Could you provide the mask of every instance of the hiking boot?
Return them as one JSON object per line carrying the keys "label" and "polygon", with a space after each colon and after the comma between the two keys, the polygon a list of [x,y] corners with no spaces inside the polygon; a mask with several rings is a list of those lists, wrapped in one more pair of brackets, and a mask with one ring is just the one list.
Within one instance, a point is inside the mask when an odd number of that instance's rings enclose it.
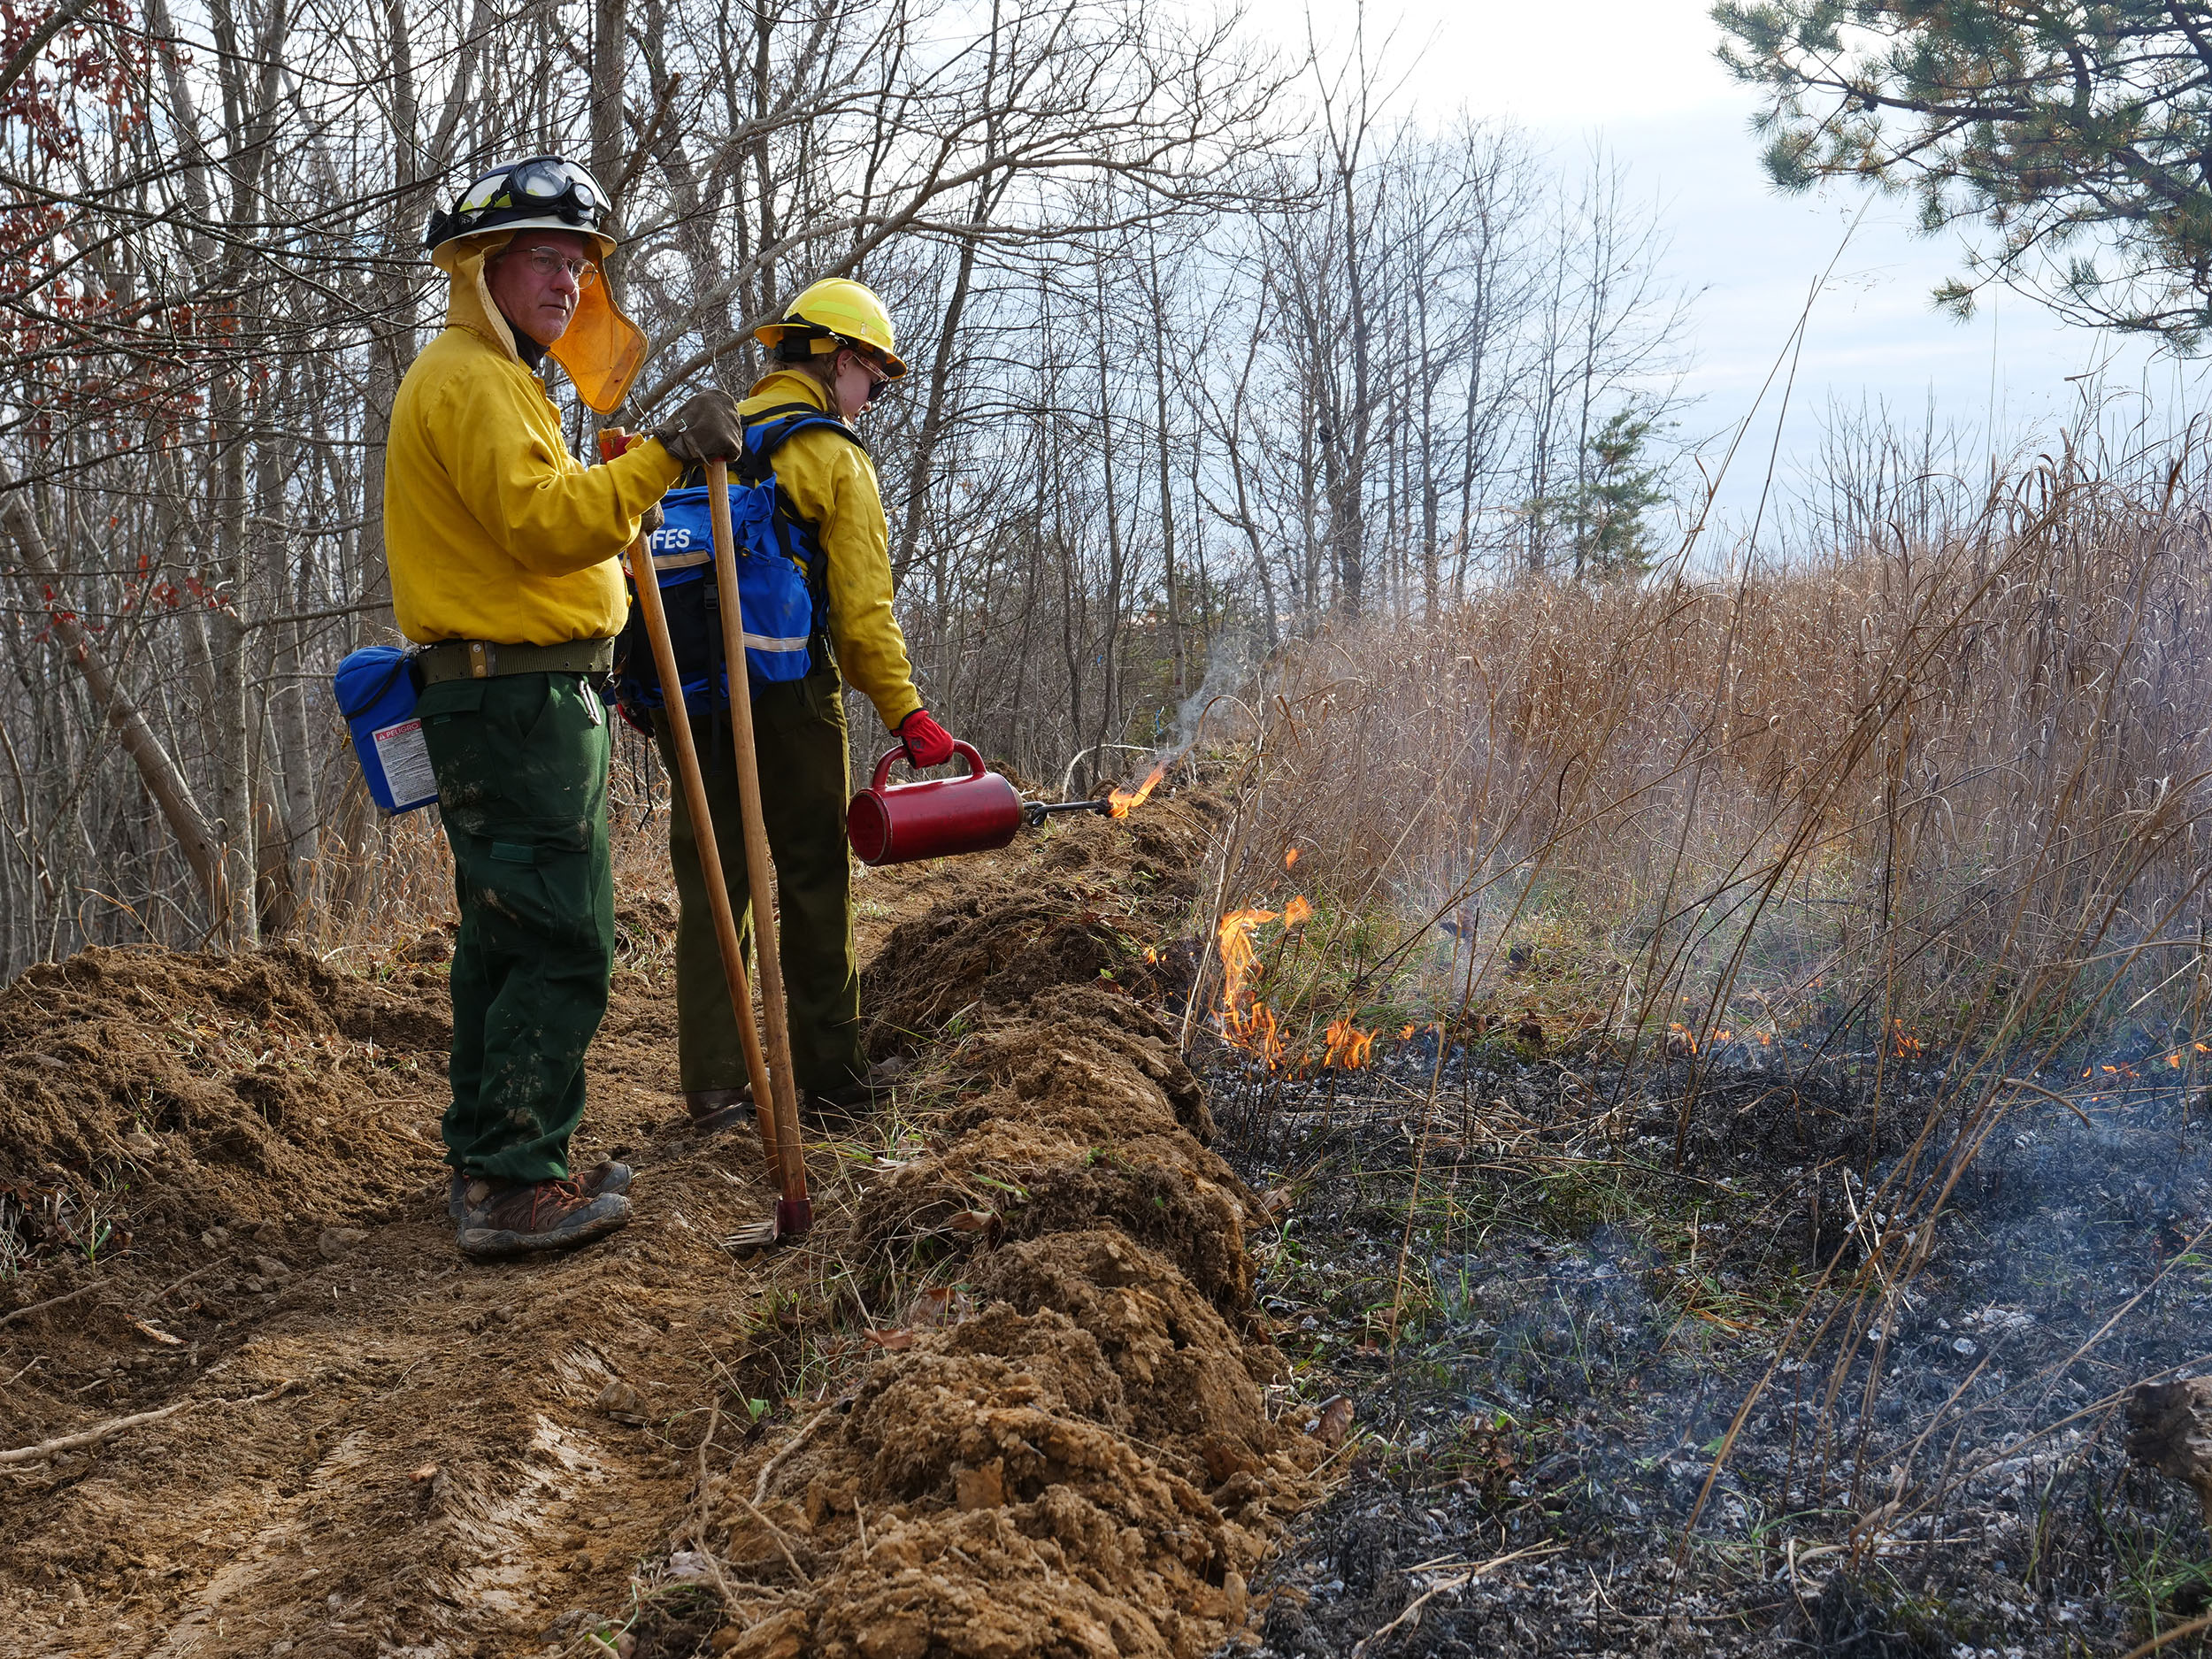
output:
{"label": "hiking boot", "polygon": [[[465,1176],[457,1171],[452,1176],[449,1196],[449,1217],[459,1226],[482,1226],[484,1212],[495,1191],[495,1183],[484,1176]],[[633,1173],[628,1165],[611,1160],[605,1160],[575,1178],[586,1192],[595,1198],[604,1194],[626,1193]]]}
{"label": "hiking boot", "polygon": [[503,1257],[541,1250],[569,1248],[598,1239],[628,1224],[632,1212],[628,1200],[618,1191],[594,1195],[579,1179],[498,1184],[480,1210],[466,1210],[456,1236],[461,1253],[477,1258]]}
{"label": "hiking boot", "polygon": [[753,1122],[752,1093],[749,1083],[736,1087],[691,1091],[684,1095],[688,1128],[697,1133],[714,1133]]}

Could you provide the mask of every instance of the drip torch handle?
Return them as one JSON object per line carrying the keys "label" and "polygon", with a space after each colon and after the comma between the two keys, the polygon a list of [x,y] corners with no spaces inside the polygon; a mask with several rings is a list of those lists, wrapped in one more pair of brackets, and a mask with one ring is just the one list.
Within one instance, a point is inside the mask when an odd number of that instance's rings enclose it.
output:
{"label": "drip torch handle", "polygon": [[1087,813],[1110,817],[1113,814],[1110,798],[1064,803],[1023,802],[1022,808],[1024,821],[1031,828],[1041,827],[1050,816],[1070,813]]}

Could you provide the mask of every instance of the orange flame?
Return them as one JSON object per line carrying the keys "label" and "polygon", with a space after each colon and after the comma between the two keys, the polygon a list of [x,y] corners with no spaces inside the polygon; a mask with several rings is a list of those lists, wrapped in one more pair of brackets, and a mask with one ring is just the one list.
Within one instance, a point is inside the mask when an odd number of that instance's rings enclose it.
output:
{"label": "orange flame", "polygon": [[1110,815],[1116,818],[1125,817],[1136,807],[1144,803],[1164,776],[1169,764],[1169,760],[1164,759],[1155,764],[1150,772],[1134,792],[1116,789],[1110,792]]}
{"label": "orange flame", "polygon": [[1348,1018],[1340,1018],[1330,1025],[1325,1033],[1327,1048],[1322,1063],[1325,1068],[1358,1069],[1367,1064],[1378,1032],[1358,1030]]}
{"label": "orange flame", "polygon": [[1892,1019],[1890,1028],[1890,1056],[1895,1058],[1917,1058],[1924,1053],[1924,1044],[1920,1039],[1908,1032],[1900,1020]]}
{"label": "orange flame", "polygon": [[1286,929],[1301,926],[1313,916],[1313,907],[1303,895],[1293,896],[1286,907],[1282,918]]}
{"label": "orange flame", "polygon": [[1291,847],[1286,852],[1284,857],[1284,864],[1286,869],[1294,866],[1300,856],[1300,849],[1295,847]]}
{"label": "orange flame", "polygon": [[1274,1069],[1282,1054],[1282,1044],[1273,1015],[1252,987],[1262,971],[1251,939],[1257,926],[1278,918],[1276,911],[1253,909],[1231,911],[1217,923],[1217,933],[1225,974],[1220,1020],[1224,1038]]}

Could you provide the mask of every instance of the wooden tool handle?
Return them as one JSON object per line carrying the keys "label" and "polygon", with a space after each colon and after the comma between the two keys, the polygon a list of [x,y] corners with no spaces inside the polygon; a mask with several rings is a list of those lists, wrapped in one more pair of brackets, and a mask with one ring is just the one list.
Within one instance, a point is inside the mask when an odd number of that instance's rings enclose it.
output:
{"label": "wooden tool handle", "polygon": [[[677,762],[678,773],[703,877],[733,1013],[737,1020],[771,1177],[787,1188],[780,1171],[780,1138],[775,1132],[769,1064],[763,1052],[733,914],[724,876],[699,762],[692,734],[661,595],[646,538],[641,535],[632,544],[629,556],[638,602],[653,651]],[[756,914],[764,910],[757,897]]]}
{"label": "wooden tool handle", "polygon": [[773,869],[764,827],[750,704],[749,684],[725,461],[707,463],[707,485],[721,623],[729,681],[731,714],[771,1080],[774,1092],[776,1133],[783,1201],[779,1206],[780,1231],[804,1232],[812,1219],[802,1150],[773,899]]}

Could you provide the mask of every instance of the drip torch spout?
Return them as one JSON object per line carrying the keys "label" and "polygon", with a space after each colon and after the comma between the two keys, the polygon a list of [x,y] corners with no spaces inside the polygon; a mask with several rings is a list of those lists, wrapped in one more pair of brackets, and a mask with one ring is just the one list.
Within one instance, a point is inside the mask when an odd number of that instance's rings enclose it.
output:
{"label": "drip torch spout", "polygon": [[1023,802],[1022,810],[1025,823],[1033,829],[1041,827],[1049,816],[1075,813],[1089,813],[1100,816],[1112,816],[1112,802],[1107,798],[1084,801],[1058,803]]}

